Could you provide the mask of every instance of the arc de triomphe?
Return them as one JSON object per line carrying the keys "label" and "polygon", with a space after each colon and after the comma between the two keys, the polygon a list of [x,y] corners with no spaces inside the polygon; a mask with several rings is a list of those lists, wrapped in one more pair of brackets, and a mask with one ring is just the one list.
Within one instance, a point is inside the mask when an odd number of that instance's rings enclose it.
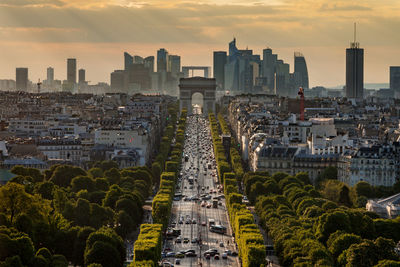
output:
{"label": "arc de triomphe", "polygon": [[192,77],[192,78],[180,78],[179,90],[180,108],[180,112],[184,108],[188,110],[188,115],[192,114],[192,97],[194,93],[201,93],[203,96],[203,115],[207,117],[209,112],[215,113],[216,91],[216,82],[215,78]]}

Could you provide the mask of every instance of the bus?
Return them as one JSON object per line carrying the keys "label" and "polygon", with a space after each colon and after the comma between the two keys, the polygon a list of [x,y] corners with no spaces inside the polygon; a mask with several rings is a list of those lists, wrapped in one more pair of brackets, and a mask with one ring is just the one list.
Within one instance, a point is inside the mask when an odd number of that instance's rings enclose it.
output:
{"label": "bus", "polygon": [[210,232],[213,232],[221,234],[225,234],[227,230],[226,227],[225,227],[221,225],[214,225],[210,227]]}

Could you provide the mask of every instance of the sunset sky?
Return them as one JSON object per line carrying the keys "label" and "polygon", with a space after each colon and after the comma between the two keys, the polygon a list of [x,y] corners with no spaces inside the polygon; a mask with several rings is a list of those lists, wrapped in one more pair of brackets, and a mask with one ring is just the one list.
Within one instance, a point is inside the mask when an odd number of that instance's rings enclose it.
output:
{"label": "sunset sky", "polygon": [[212,65],[212,51],[217,50],[227,50],[229,43],[235,35],[239,49],[250,48],[257,54],[262,54],[262,49],[268,46],[293,68],[293,51],[301,51],[307,60],[311,86],[321,85],[330,86],[344,84],[345,72],[345,49],[353,38],[353,23],[358,22],[358,40],[365,51],[365,82],[389,82],[389,65],[400,65],[400,0],[358,0],[346,1],[324,0],[261,0],[257,1],[231,0],[201,0],[177,1],[145,0],[140,1],[120,0],[0,0],[0,79],[15,79],[15,67],[29,67],[29,79],[34,81],[45,78],[47,66],[55,67],[55,79],[66,79],[66,57],[77,57],[78,68],[85,68],[87,80],[96,83],[100,81],[109,82],[111,71],[123,68],[123,51],[142,56],[156,55],[156,50],[162,46],[172,54],[179,54],[182,58],[182,65]]}

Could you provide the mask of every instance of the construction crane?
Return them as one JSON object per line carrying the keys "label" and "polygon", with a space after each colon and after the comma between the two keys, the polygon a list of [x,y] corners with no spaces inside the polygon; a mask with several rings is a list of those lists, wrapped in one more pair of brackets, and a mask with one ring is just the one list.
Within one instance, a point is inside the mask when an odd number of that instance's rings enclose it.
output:
{"label": "construction crane", "polygon": [[298,93],[298,94],[300,97],[300,120],[303,121],[304,121],[304,91],[302,87],[300,87]]}

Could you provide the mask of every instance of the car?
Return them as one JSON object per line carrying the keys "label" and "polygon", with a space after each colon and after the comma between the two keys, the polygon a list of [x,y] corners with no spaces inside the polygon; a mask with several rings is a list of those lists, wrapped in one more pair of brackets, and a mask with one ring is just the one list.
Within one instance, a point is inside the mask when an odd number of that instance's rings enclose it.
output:
{"label": "car", "polygon": [[204,226],[208,225],[207,224],[206,221],[202,221],[201,225]]}
{"label": "car", "polygon": [[233,256],[238,256],[238,253],[235,251],[234,251],[230,254]]}
{"label": "car", "polygon": [[182,238],[181,237],[177,237],[177,240],[176,238],[175,243],[182,243]]}
{"label": "car", "polygon": [[192,219],[192,224],[196,224],[197,223],[195,219]]}
{"label": "car", "polygon": [[193,249],[188,249],[182,252],[185,254],[189,252],[195,253],[195,250]]}
{"label": "car", "polygon": [[222,242],[220,242],[219,245],[220,247],[224,247],[224,243]]}
{"label": "car", "polygon": [[189,238],[184,237],[186,238],[183,239],[183,243],[189,243]]}
{"label": "car", "polygon": [[228,257],[227,253],[223,253],[222,255],[222,259],[227,259],[227,255]]}
{"label": "car", "polygon": [[209,208],[213,207],[212,206],[211,202],[210,204],[209,202],[206,207]]}
{"label": "car", "polygon": [[187,257],[195,257],[198,255],[194,252],[190,252],[192,251],[188,252],[184,255]]}
{"label": "car", "polygon": [[192,243],[198,243],[198,238],[196,237],[192,239],[191,242]]}
{"label": "car", "polygon": [[186,197],[185,196],[184,201],[190,201],[192,199],[188,197]]}
{"label": "car", "polygon": [[166,253],[164,252],[161,253],[161,258],[165,258],[166,257]]}
{"label": "car", "polygon": [[172,222],[171,225],[172,228],[176,227],[176,222]]}
{"label": "car", "polygon": [[201,207],[205,207],[206,206],[206,202],[204,201],[202,201],[201,206]]}
{"label": "car", "polygon": [[194,188],[193,185],[190,185],[189,189],[193,189]]}
{"label": "car", "polygon": [[221,206],[222,206],[222,202],[218,202],[218,205]]}
{"label": "car", "polygon": [[218,253],[217,249],[210,249],[204,252],[204,257],[207,253],[208,254],[211,256],[213,256],[217,254],[219,255],[219,251]]}
{"label": "car", "polygon": [[214,260],[219,260],[219,255],[217,254],[215,255],[214,256]]}
{"label": "car", "polygon": [[180,259],[176,259],[175,262],[176,265],[180,265],[181,260]]}
{"label": "car", "polygon": [[166,255],[166,257],[175,257],[175,252],[168,252]]}
{"label": "car", "polygon": [[191,224],[191,220],[189,219],[187,219],[185,223],[186,224]]}
{"label": "car", "polygon": [[226,250],[223,252],[230,256],[232,255],[232,251],[230,250]]}
{"label": "car", "polygon": [[185,256],[185,254],[181,252],[177,252],[175,255],[175,258],[184,258]]}
{"label": "car", "polygon": [[209,260],[211,258],[210,253],[209,255],[208,253],[204,255],[207,260]]}

